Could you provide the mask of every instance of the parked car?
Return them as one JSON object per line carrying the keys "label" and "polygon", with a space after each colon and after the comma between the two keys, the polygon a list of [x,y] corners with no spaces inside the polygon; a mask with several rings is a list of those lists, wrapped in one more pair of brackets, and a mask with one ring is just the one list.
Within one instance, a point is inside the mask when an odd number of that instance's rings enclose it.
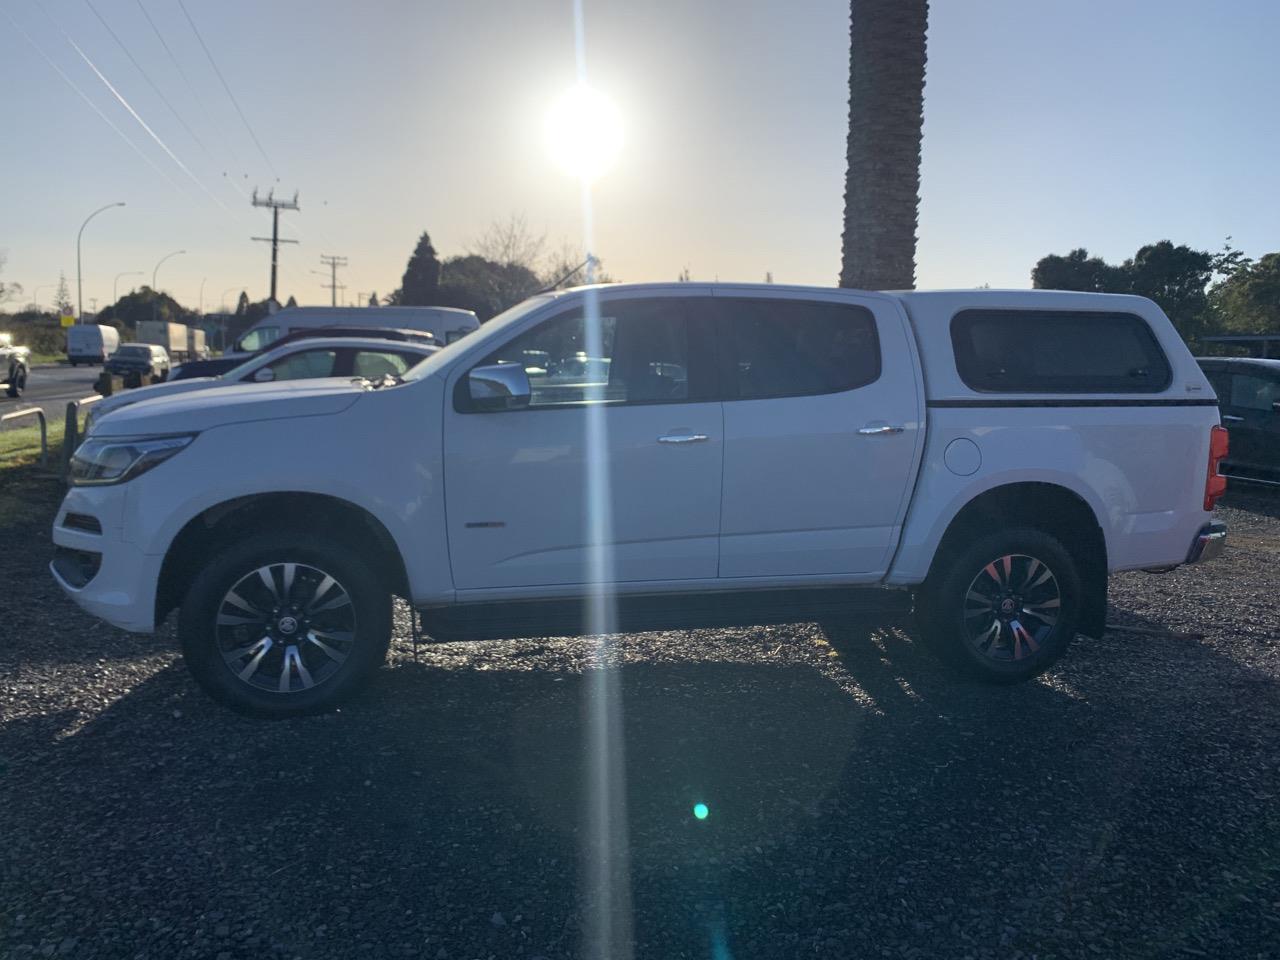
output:
{"label": "parked car", "polygon": [[[302,328],[273,341],[272,345],[249,356],[257,357],[281,346],[304,339],[350,337],[408,342],[431,345],[441,343],[428,331],[370,327],[329,326],[325,327]],[[169,379],[174,380],[219,376],[247,361],[244,354],[232,354],[217,358],[185,362],[172,369]]]}
{"label": "parked car", "polygon": [[80,363],[94,365],[102,363],[119,348],[119,333],[114,327],[92,323],[80,323],[66,328],[66,341],[68,361],[73,368]]}
{"label": "parked car", "polygon": [[[1056,662],[1077,632],[1098,637],[1104,629],[1109,571],[1168,569],[1218,556],[1227,532],[1212,510],[1227,483],[1218,473],[1226,438],[1208,382],[1163,312],[1146,298],[1046,291],[907,293],[685,283],[611,286],[536,296],[418,364],[399,381],[311,380],[261,384],[134,405],[106,417],[73,456],[70,488],[54,522],[54,577],[82,608],[128,631],[152,631],[176,607],[183,657],[211,696],[243,712],[280,717],[330,708],[351,693],[382,660],[390,638],[392,594],[408,598],[433,638],[478,638],[861,617],[914,610],[922,642],[957,669],[994,683],[1027,680]],[[525,361],[549,370],[583,353],[610,364],[586,363],[581,384],[530,379]]]}
{"label": "parked car", "polygon": [[1198,361],[1217,394],[1221,418],[1230,435],[1230,454],[1222,467],[1228,477],[1266,484],[1280,484],[1280,360],[1245,358],[1203,358]]}
{"label": "parked car", "polygon": [[145,343],[127,343],[121,345],[108,359],[104,368],[110,374],[122,376],[133,374],[150,377],[154,381],[162,381],[166,379],[170,368],[170,360],[167,351],[161,346]]}
{"label": "parked car", "polygon": [[331,326],[411,329],[431,333],[441,344],[449,344],[480,327],[474,311],[443,307],[371,307],[355,308],[331,307],[294,307],[281,310],[260,320],[236,340],[228,354],[250,354],[271,345],[284,336],[296,331]]}
{"label": "parked car", "polygon": [[29,348],[14,344],[12,334],[8,333],[0,333],[0,386],[4,387],[8,397],[13,398],[19,397],[25,388],[30,364],[30,355]]}
{"label": "parked car", "polygon": [[109,413],[131,404],[203,390],[247,384],[327,377],[367,378],[374,381],[387,376],[401,376],[417,363],[440,349],[434,344],[389,341],[376,338],[307,338],[291,342],[253,357],[219,376],[176,380],[125,391],[105,398],[91,408],[93,429]]}

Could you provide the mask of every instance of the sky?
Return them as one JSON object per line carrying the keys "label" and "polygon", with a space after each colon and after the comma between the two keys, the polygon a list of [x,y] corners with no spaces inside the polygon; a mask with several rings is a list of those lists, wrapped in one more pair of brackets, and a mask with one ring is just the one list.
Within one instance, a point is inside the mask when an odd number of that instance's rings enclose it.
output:
{"label": "sky", "polygon": [[[394,290],[419,234],[426,229],[442,257],[467,252],[493,222],[519,216],[554,249],[583,247],[582,191],[550,158],[543,129],[551,104],[575,82],[573,0],[182,0],[231,93],[227,93],[177,0],[0,0],[0,84],[6,129],[0,153],[0,252],[8,256],[3,275],[48,305],[61,270],[75,293],[76,233],[87,214],[108,202],[128,204],[102,213],[83,232],[85,310],[151,278],[163,256],[156,284],[190,306],[212,311],[245,288],[254,300],[267,295],[269,268],[269,212],[249,206],[251,190],[299,197],[300,212],[282,214],[282,235],[300,242],[281,246],[280,299],[328,303],[320,255],[346,256],[344,297]],[[1254,257],[1280,248],[1280,197],[1273,184],[1280,143],[1280,73],[1272,46],[1280,30],[1280,5],[1270,0],[933,0],[930,13],[917,282],[919,287],[1026,287],[1037,258],[1081,246],[1114,261],[1159,238],[1217,250],[1227,237]],[[840,0],[584,0],[586,68],[590,85],[617,104],[624,140],[616,164],[592,186],[595,247],[610,276],[627,281],[671,281],[686,267],[693,278],[834,285],[839,267],[847,109],[848,3]],[[168,57],[144,9],[181,67]]]}

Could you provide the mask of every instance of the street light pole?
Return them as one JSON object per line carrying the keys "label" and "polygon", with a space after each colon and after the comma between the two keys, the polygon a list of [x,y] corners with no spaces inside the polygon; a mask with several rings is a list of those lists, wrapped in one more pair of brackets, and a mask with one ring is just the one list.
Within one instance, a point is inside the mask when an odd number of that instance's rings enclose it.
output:
{"label": "street light pole", "polygon": [[144,271],[129,271],[118,273],[115,277],[113,284],[113,305],[118,303],[118,281],[121,277],[128,276],[137,276],[144,275]]}
{"label": "street light pole", "polygon": [[89,215],[83,223],[77,235],[77,314],[76,322],[80,323],[83,314],[82,293],[81,246],[81,239],[83,232],[89,221],[102,212],[113,207],[124,207],[126,202],[117,202],[103,206]]}
{"label": "street light pole", "polygon": [[153,270],[153,282],[151,288],[154,294],[157,292],[156,281],[158,270],[162,264],[172,257],[186,253],[186,250],[176,250],[167,254],[160,259]]}
{"label": "street light pole", "polygon": [[153,321],[157,319],[158,313],[159,292],[157,289],[157,274],[160,267],[164,262],[173,257],[178,255],[185,254],[186,250],[177,250],[169,253],[164,256],[158,261],[153,270],[153,281],[151,286],[153,309]]}
{"label": "street light pole", "polygon": [[58,284],[45,284],[36,286],[32,295],[32,303],[36,311],[39,311],[38,297],[41,290],[56,287]]}

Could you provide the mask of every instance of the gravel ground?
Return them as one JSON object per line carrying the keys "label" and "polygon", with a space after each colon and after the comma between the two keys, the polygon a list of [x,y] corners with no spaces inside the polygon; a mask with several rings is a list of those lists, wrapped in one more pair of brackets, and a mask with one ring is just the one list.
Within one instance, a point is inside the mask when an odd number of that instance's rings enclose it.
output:
{"label": "gravel ground", "polygon": [[[1138,630],[1078,642],[1057,671],[1033,684],[997,690],[954,680],[916,648],[908,629],[812,625],[627,635],[613,645],[625,730],[632,929],[637,957],[1280,957],[1280,625],[1275,604],[1280,498],[1236,497],[1222,513],[1233,528],[1227,556],[1213,564],[1161,576],[1125,575],[1112,579],[1112,622]],[[0,811],[0,954],[8,957],[289,958],[561,958],[581,955],[586,794],[584,698],[595,644],[576,639],[425,646],[414,660],[402,609],[391,660],[365,695],[332,716],[274,723],[241,719],[207,702],[181,668],[170,629],[152,638],[126,635],[84,616],[58,593],[43,567],[57,491],[26,487],[5,492],[32,506],[0,532]],[[709,804],[705,821],[691,816],[694,802]]]}

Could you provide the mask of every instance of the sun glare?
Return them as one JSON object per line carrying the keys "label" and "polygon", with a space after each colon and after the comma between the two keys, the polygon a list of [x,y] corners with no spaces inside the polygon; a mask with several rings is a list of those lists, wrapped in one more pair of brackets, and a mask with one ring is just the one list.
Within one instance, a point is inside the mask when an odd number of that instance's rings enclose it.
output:
{"label": "sun glare", "polygon": [[608,97],[586,85],[580,84],[570,89],[553,104],[547,116],[546,137],[548,152],[557,165],[574,177],[590,182],[604,174],[616,161],[622,147],[622,127],[620,114],[616,106]]}

